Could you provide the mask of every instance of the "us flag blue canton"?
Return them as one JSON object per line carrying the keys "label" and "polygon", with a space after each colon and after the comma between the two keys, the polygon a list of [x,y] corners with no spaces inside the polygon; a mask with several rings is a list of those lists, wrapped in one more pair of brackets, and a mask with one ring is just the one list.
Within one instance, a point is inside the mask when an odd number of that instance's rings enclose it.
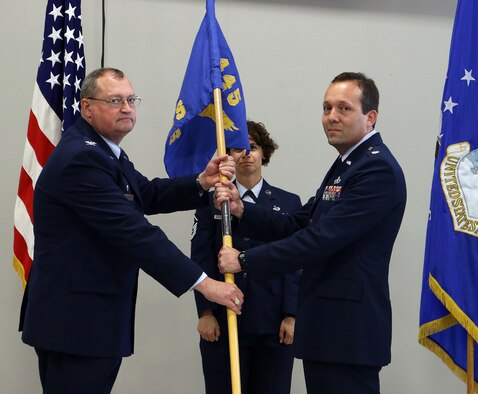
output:
{"label": "us flag blue canton", "polygon": [[420,314],[419,342],[438,356],[457,376],[466,382],[467,364],[467,338],[470,334],[476,343],[478,339],[478,156],[478,5],[476,0],[458,0],[450,48],[448,68],[441,106],[442,119],[437,146],[432,185],[425,251]]}
{"label": "us flag blue canton", "polygon": [[37,82],[43,95],[59,118],[63,120],[63,129],[65,130],[78,118],[80,110],[80,86],[85,76],[85,64],[83,38],[81,20],[81,11],[80,0],[71,0],[67,1],[51,0],[47,5],[41,63],[38,71]]}
{"label": "us flag blue canton", "polygon": [[14,248],[13,266],[19,275],[24,287],[28,278],[33,259],[34,236],[33,229],[33,197],[36,181],[49,156],[61,138],[62,130],[66,130],[80,115],[80,88],[85,76],[85,63],[80,4],[80,0],[48,0],[46,10],[41,58],[35,82],[24,151],[14,215]]}
{"label": "us flag blue canton", "polygon": [[214,0],[207,0],[206,7],[206,13],[195,40],[180,93],[176,105],[173,125],[168,134],[165,146],[164,162],[168,175],[172,177],[197,173],[202,171],[215,152],[217,147],[215,113],[213,91],[217,88],[221,89],[222,105],[222,115],[226,147],[250,149],[247,126],[244,96],[238,71],[231,51],[227,43],[215,16],[215,5]]}

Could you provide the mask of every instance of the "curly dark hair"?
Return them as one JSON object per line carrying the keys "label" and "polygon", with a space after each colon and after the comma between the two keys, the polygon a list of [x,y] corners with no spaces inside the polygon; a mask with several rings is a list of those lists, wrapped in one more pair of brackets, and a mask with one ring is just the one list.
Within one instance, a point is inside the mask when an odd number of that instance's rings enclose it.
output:
{"label": "curly dark hair", "polygon": [[261,147],[263,152],[263,156],[262,165],[267,166],[273,153],[280,147],[271,137],[265,126],[262,122],[255,122],[249,119],[247,122],[249,136],[257,145]]}

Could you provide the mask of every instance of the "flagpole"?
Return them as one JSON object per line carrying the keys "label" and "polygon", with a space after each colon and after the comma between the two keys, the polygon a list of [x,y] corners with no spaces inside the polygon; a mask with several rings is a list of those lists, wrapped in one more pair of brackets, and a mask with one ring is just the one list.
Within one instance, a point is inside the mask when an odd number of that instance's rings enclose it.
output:
{"label": "flagpole", "polygon": [[467,394],[474,394],[474,342],[474,338],[469,334],[467,334]]}
{"label": "flagpole", "polygon": [[[235,312],[228,308],[227,313],[229,346],[231,374],[232,394],[240,394],[241,390],[238,341],[237,317]],[[221,89],[215,87],[214,92],[215,120],[216,124],[217,152],[219,156],[226,154],[226,148],[225,143],[222,102]],[[232,247],[232,240],[230,206],[229,201],[224,201],[221,206],[223,245]],[[234,275],[230,273],[225,273],[225,283],[234,283]],[[228,179],[224,176],[220,175],[222,180]]]}

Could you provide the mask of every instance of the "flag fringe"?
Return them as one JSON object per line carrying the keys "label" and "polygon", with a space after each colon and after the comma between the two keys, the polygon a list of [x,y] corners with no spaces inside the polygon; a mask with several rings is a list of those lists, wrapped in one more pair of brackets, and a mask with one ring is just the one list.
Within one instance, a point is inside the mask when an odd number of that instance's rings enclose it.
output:
{"label": "flag fringe", "polygon": [[460,308],[449,294],[443,289],[435,278],[430,274],[429,277],[429,284],[430,288],[435,295],[442,303],[445,307],[457,321],[473,338],[475,342],[478,342],[478,328],[471,318]]}
{"label": "flag fringe", "polygon": [[419,341],[422,339],[449,328],[459,323],[451,313],[446,316],[427,323],[420,326],[419,331]]}
{"label": "flag fringe", "polygon": [[22,283],[23,289],[24,289],[26,285],[25,272],[24,268],[22,264],[17,258],[14,254],[13,259],[13,266],[15,271],[16,271],[20,278]]}
{"label": "flag fringe", "polygon": [[[464,369],[457,365],[446,351],[429,337],[432,335],[445,330],[459,323],[477,342],[478,334],[478,328],[470,318],[465,314],[448,293],[444,290],[433,276],[429,273],[429,284],[430,288],[434,294],[451,314],[427,323],[420,326],[418,342],[439,357],[448,368],[459,378],[467,384],[467,373]],[[478,393],[478,386],[475,381],[474,393]]]}
{"label": "flag fringe", "polygon": [[[460,379],[465,383],[467,383],[467,374],[465,370],[464,370],[456,364],[454,362],[452,358],[436,343],[427,337],[419,338],[419,343],[428,349],[441,359],[446,366]],[[475,380],[475,385],[474,392],[478,394],[478,386]]]}

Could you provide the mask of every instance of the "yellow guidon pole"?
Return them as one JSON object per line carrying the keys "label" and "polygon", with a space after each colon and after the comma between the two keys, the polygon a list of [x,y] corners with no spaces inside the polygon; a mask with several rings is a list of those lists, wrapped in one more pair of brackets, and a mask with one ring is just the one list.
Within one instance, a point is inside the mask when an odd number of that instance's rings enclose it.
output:
{"label": "yellow guidon pole", "polygon": [[467,338],[467,394],[475,394],[475,388],[474,365],[474,340],[473,336],[468,333]]}
{"label": "yellow guidon pole", "polygon": [[[237,326],[237,316],[235,312],[228,308],[227,311],[228,331],[231,375],[232,394],[241,394],[240,366],[239,361],[238,331]],[[217,146],[217,154],[220,156],[226,154],[223,116],[221,88],[214,88],[214,100]],[[223,245],[232,247],[232,238],[231,223],[230,204],[228,200],[221,204],[222,230],[222,235]],[[234,274],[230,273],[225,273],[225,282],[234,284]],[[221,181],[226,180],[224,176],[220,174]]]}

